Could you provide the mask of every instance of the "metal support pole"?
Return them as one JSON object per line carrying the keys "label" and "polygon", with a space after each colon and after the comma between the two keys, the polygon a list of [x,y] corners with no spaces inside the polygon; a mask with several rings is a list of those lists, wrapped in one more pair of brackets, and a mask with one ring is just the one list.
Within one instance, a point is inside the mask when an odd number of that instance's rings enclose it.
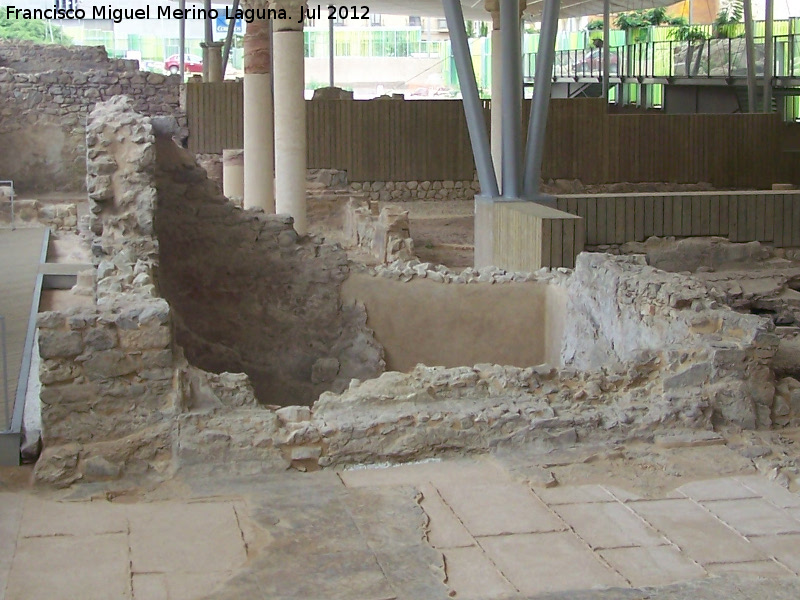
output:
{"label": "metal support pole", "polygon": [[757,111],[756,102],[756,81],[755,58],[753,17],[751,0],[743,0],[745,27],[746,49],[747,75],[748,99],[748,112],[752,113]]}
{"label": "metal support pole", "polygon": [[236,22],[235,15],[239,8],[240,0],[234,0],[232,8],[232,13],[234,17],[230,19],[225,43],[223,50],[222,69],[222,78],[224,81],[230,55],[230,51],[234,34]]}
{"label": "metal support pole", "polygon": [[472,65],[461,4],[459,0],[443,0],[443,6],[449,32],[453,54],[463,99],[466,120],[482,194],[494,198],[499,195],[496,175],[492,163],[489,141],[483,110]]}
{"label": "metal support pole", "polygon": [[609,98],[610,56],[610,0],[604,0],[603,27],[603,70],[602,89],[603,97],[607,103]]}
{"label": "metal support pole", "polygon": [[505,198],[520,198],[522,178],[520,171],[521,141],[522,80],[521,44],[519,0],[500,0],[502,76],[501,104],[502,110],[502,191]]}
{"label": "metal support pole", "polygon": [[0,314],[0,335],[2,339],[2,352],[3,374],[4,396],[4,406],[5,430],[11,430],[11,418],[9,406],[9,391],[8,380],[7,357],[6,325],[4,316]]}
{"label": "metal support pole", "polygon": [[211,10],[211,0],[204,0],[204,8],[206,17],[204,20],[204,40],[205,46],[203,50],[203,81],[208,83],[210,70],[209,65],[209,54],[208,45],[213,42],[213,24],[211,20],[208,16]]}
{"label": "metal support pole", "polygon": [[560,0],[545,0],[543,7],[539,46],[537,56],[534,91],[531,106],[525,160],[524,194],[526,199],[533,199],[539,194],[542,160],[550,99],[552,76],[560,6]]}
{"label": "metal support pole", "polygon": [[335,87],[334,70],[335,44],[334,19],[329,19],[329,38],[328,42],[329,48],[329,87]]}
{"label": "metal support pole", "polygon": [[773,32],[774,16],[774,0],[765,0],[765,40],[764,63],[763,100],[763,113],[770,113],[772,109],[773,90],[772,85],[774,66],[773,56],[774,42]]}
{"label": "metal support pole", "polygon": [[[185,17],[181,16],[179,24],[179,72],[182,83],[185,79],[185,42],[186,22]],[[182,15],[184,15],[185,13],[186,0],[179,0],[179,6]]]}

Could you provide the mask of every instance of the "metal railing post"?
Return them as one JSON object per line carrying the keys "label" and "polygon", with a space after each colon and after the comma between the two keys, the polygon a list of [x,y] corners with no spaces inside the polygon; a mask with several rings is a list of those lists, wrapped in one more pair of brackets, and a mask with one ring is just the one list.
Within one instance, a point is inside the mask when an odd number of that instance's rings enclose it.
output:
{"label": "metal railing post", "polygon": [[14,230],[16,229],[15,224],[15,194],[14,185],[12,180],[0,180],[0,186],[7,186],[10,190],[10,221],[11,229]]}
{"label": "metal railing post", "polygon": [[4,399],[4,408],[5,430],[9,430],[11,427],[11,419],[9,407],[9,389],[8,384],[7,361],[6,327],[4,316],[0,314],[0,336],[2,339],[2,355],[3,377]]}
{"label": "metal railing post", "polygon": [[732,41],[729,37],[727,41],[728,43],[728,62],[727,77],[730,78],[732,77]]}

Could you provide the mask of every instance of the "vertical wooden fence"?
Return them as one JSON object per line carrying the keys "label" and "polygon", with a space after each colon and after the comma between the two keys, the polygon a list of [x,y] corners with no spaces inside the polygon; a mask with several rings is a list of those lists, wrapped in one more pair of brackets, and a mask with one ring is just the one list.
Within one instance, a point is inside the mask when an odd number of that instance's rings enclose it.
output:
{"label": "vertical wooden fence", "polygon": [[[754,114],[708,115],[671,115],[655,114],[609,115],[602,99],[553,99],[551,104],[543,169],[545,179],[578,179],[585,184],[621,182],[663,182],[686,183],[708,182],[719,188],[768,188],[775,182],[800,183],[800,153],[785,151],[786,125],[775,115]],[[307,102],[308,167],[345,169],[351,181],[465,180],[473,178],[474,164],[461,101],[440,100],[383,100],[361,101],[321,100]],[[187,112],[189,123],[189,148],[196,153],[219,153],[225,148],[243,147],[242,82],[187,85]],[[527,128],[527,102],[522,127]],[[491,105],[486,102],[487,124]]]}

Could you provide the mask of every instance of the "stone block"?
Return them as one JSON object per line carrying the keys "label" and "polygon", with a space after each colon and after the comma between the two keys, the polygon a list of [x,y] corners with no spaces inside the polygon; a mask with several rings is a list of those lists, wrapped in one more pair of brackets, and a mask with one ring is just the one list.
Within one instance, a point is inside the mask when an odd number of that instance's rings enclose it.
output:
{"label": "stone block", "polygon": [[79,332],[46,329],[40,331],[39,340],[39,350],[40,356],[44,359],[74,357],[80,354],[84,348],[82,336]]}
{"label": "stone block", "polygon": [[340,362],[335,358],[321,358],[316,361],[312,367],[311,379],[312,383],[321,383],[333,381],[336,377],[340,368]]}
{"label": "stone block", "polygon": [[711,365],[708,363],[695,364],[680,373],[665,378],[663,384],[665,391],[672,390],[683,389],[702,386],[707,381],[711,374]]}
{"label": "stone block", "polygon": [[135,372],[140,366],[139,361],[119,350],[107,350],[94,353],[87,358],[83,363],[83,371],[90,380],[101,380],[123,376]]}
{"label": "stone block", "polygon": [[138,329],[124,330],[119,330],[120,347],[127,350],[147,350],[164,348],[170,344],[171,340],[171,335],[169,327],[165,326],[140,325]]}
{"label": "stone block", "polygon": [[113,349],[117,344],[117,336],[115,331],[109,328],[101,327],[98,327],[87,330],[84,334],[84,341],[87,351],[93,352]]}

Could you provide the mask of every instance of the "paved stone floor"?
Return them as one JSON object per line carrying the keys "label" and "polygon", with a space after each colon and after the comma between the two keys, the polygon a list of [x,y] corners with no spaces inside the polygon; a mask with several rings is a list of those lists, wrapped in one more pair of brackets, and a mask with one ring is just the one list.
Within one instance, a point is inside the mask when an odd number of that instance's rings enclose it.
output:
{"label": "paved stone floor", "polygon": [[646,498],[620,486],[599,484],[546,486],[526,481],[496,457],[485,457],[393,467],[243,477],[214,472],[199,478],[185,477],[145,492],[79,486],[65,493],[0,490],[0,600],[106,599],[168,600],[264,598],[284,600],[496,599],[502,598],[778,600],[800,598],[800,497],[754,473],[691,482]]}

